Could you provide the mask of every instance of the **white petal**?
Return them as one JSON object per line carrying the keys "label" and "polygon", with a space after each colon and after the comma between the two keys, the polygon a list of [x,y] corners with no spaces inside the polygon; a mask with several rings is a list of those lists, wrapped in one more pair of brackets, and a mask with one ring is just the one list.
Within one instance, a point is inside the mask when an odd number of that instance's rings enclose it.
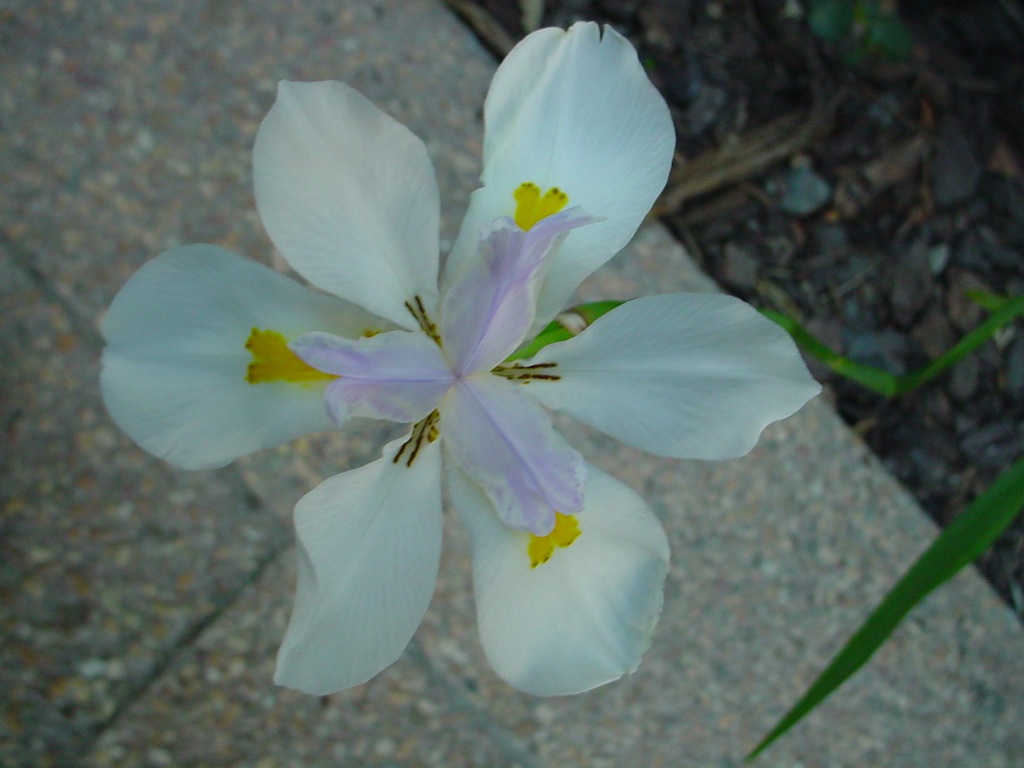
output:
{"label": "white petal", "polygon": [[479,629],[486,656],[497,673],[514,686],[534,695],[562,695],[582,692],[614,680],[635,669],[649,645],[650,637],[661,611],[669,554],[667,539],[659,521],[632,490],[588,464],[584,510],[578,515],[579,535],[568,547],[556,549],[550,560],[533,568],[527,551],[530,535],[503,527],[481,490],[457,470],[447,472],[452,502],[469,529],[472,543],[474,585]]}
{"label": "white petal", "polygon": [[292,267],[312,283],[409,329],[419,328],[404,304],[419,295],[429,308],[436,306],[439,226],[439,196],[433,168],[422,141],[356,91],[338,82],[280,83],[277,100],[260,127],[254,149],[253,169],[256,203],[263,222],[273,242]]}
{"label": "white petal", "polygon": [[621,249],[635,233],[666,183],[675,144],[674,128],[665,102],[649,81],[629,41],[607,26],[602,34],[595,23],[577,23],[570,30],[544,29],[527,36],[501,63],[486,99],[483,188],[475,192],[448,265],[446,281],[454,279],[473,255],[478,234],[490,220],[515,213],[514,191],[524,182],[533,182],[543,191],[555,186],[568,194],[568,206],[579,206],[601,221],[570,233],[554,258],[539,296],[537,329],[561,310],[578,284]]}
{"label": "white petal", "polygon": [[313,432],[333,428],[322,399],[325,384],[247,383],[247,367],[253,358],[244,346],[253,328],[276,331],[289,339],[314,330],[329,330],[340,335],[358,335],[368,329],[384,330],[388,324],[343,301],[311,291],[271,269],[212,245],[194,245],[174,249],[145,264],[117,294],[101,325],[107,344],[103,354],[102,391],[108,410],[119,426],[146,450],[178,466],[194,469],[222,466],[240,456]]}
{"label": "white petal", "polygon": [[301,499],[294,511],[299,549],[298,574],[294,611],[277,659],[276,683],[312,694],[325,695],[365,682],[400,657],[427,609],[436,581],[441,549],[440,452],[436,446],[424,445],[412,466],[392,460],[403,440],[394,441],[385,447],[381,460],[330,478]]}
{"label": "white petal", "polygon": [[782,329],[739,299],[719,294],[668,294],[632,300],[602,317],[575,338],[543,348],[529,363],[556,363],[551,371],[561,379],[531,383],[528,392],[546,406],[566,413],[644,451],[680,458],[723,459],[745,455],[755,444],[763,428],[794,413],[820,391],[790,337]]}

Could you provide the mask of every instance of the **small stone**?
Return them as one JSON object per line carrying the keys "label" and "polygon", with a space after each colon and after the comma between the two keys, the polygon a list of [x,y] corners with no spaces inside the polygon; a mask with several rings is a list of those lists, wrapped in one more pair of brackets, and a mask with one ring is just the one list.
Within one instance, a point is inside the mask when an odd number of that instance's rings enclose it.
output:
{"label": "small stone", "polygon": [[928,303],[932,296],[932,276],[923,242],[911,246],[899,254],[893,269],[891,286],[889,292],[889,301],[894,320],[903,327],[909,326],[913,320]]}
{"label": "small stone", "polygon": [[981,253],[986,262],[993,267],[1008,269],[1019,269],[1024,261],[1024,255],[1019,251],[1004,245],[992,243],[988,243],[981,246]]}
{"label": "small stone", "polygon": [[729,287],[745,292],[750,292],[757,286],[759,267],[758,259],[736,243],[727,243],[724,248],[722,269],[720,275],[722,282]]}
{"label": "small stone", "polygon": [[160,747],[152,747],[147,751],[146,756],[147,762],[154,766],[169,766],[174,764],[174,756],[167,750]]}
{"label": "small stone", "polygon": [[760,244],[763,252],[772,265],[784,266],[790,263],[800,248],[798,244],[792,237],[781,235],[775,236],[767,236],[762,239]]}
{"label": "small stone", "polygon": [[945,269],[950,259],[951,253],[951,249],[948,243],[939,243],[932,247],[928,252],[928,262],[933,275],[940,275]]}
{"label": "small stone", "polygon": [[978,384],[980,369],[979,361],[976,355],[970,355],[955,364],[950,374],[950,394],[956,399],[962,401],[970,400],[976,391]]}
{"label": "small stone", "polygon": [[1006,465],[1021,453],[1022,445],[1021,435],[1010,421],[1000,421],[985,425],[967,434],[961,441],[961,447],[966,457],[973,463],[983,467],[999,468]]}
{"label": "small stone", "polygon": [[685,123],[692,135],[698,136],[714,126],[720,119],[722,110],[729,101],[727,92],[723,89],[703,82],[686,110],[686,118]]}
{"label": "small stone", "polygon": [[434,648],[438,655],[451,662],[459,666],[466,667],[469,663],[469,658],[457,642],[449,638],[441,638],[437,642]]}
{"label": "small stone", "polygon": [[815,223],[811,231],[813,240],[817,251],[823,254],[839,254],[845,252],[849,247],[849,240],[845,226],[839,223],[820,221]]}
{"label": "small stone", "polygon": [[952,424],[954,414],[953,406],[947,393],[941,388],[933,387],[922,393],[925,406],[925,413],[924,417],[925,423],[929,422],[948,426]]}
{"label": "small stone", "polygon": [[922,427],[908,429],[901,437],[918,478],[932,487],[941,488],[949,485],[952,474],[952,467],[956,465],[959,455],[959,450],[953,438],[947,433],[940,430],[932,430]]}
{"label": "small stone", "polygon": [[90,679],[101,677],[105,675],[107,670],[107,664],[103,659],[86,659],[79,663],[78,668],[79,673],[83,676]]}
{"label": "small stone", "polygon": [[955,239],[951,252],[951,262],[957,266],[978,272],[984,272],[988,265],[983,253],[984,244],[979,234],[974,229],[969,229]]}
{"label": "small stone", "polygon": [[687,66],[669,65],[662,70],[661,80],[664,89],[674,102],[684,105],[690,105],[698,98],[705,85],[698,72]]}
{"label": "small stone", "polygon": [[880,368],[896,375],[906,374],[907,343],[905,337],[893,330],[888,329],[878,332],[852,333],[847,343],[848,357],[862,363]]}
{"label": "small stone", "polygon": [[934,305],[928,308],[912,329],[910,335],[913,341],[918,344],[929,359],[937,358],[946,352],[956,341],[957,335],[948,320],[945,313],[940,306]]}
{"label": "small stone", "polygon": [[780,206],[785,212],[798,216],[806,216],[816,211],[825,205],[831,197],[832,191],[831,185],[809,167],[801,166],[791,169],[787,174],[785,180],[785,191]]}
{"label": "small stone", "polygon": [[534,710],[534,715],[538,723],[542,725],[548,725],[553,722],[554,722],[557,717],[557,712],[549,705],[545,703],[539,703]]}
{"label": "small stone", "polygon": [[428,717],[434,716],[440,711],[440,707],[436,703],[429,699],[425,698],[416,699],[415,707],[416,711],[421,715]]}
{"label": "small stone", "polygon": [[1004,383],[1005,391],[1012,397],[1024,400],[1024,335],[1018,335],[1008,346],[1005,353],[1005,378]]}
{"label": "small stone", "polygon": [[608,15],[612,21],[622,22],[631,20],[636,15],[636,4],[630,0],[601,0],[599,5],[603,12]]}
{"label": "small stone", "polygon": [[983,167],[976,154],[968,136],[966,125],[956,117],[948,116],[941,121],[938,132],[936,153],[932,165],[932,184],[933,192],[937,204],[944,207],[964,202],[975,194],[983,172]]}

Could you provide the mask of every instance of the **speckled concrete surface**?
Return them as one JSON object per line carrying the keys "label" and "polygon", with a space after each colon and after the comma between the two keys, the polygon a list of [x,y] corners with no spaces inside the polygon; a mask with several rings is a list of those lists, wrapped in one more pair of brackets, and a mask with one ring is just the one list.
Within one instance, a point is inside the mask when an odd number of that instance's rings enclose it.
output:
{"label": "speckled concrete surface", "polygon": [[[97,321],[126,276],[161,249],[187,241],[215,242],[280,267],[253,211],[249,163],[252,138],[280,79],[343,79],[360,89],[425,138],[437,166],[450,239],[479,165],[479,110],[494,63],[440,3],[427,0],[207,2],[54,1],[0,5],[0,170],[6,192],[0,214],[0,411],[4,426],[0,582],[0,765],[203,765],[734,766],[817,672],[934,532],[925,518],[820,400],[767,434],[751,457],[718,464],[679,463],[647,457],[566,422],[565,431],[596,462],[641,492],[666,524],[674,552],[664,616],[647,659],[633,677],[583,696],[540,700],[514,692],[490,673],[476,642],[465,533],[451,524],[438,592],[413,649],[391,669],[362,687],[320,700],[272,686],[273,657],[289,613],[294,553],[288,521],[292,503],[320,479],[374,457],[385,435],[374,429],[309,438],[212,473],[177,472],[140,452],[108,422],[97,394]],[[1024,763],[1023,632],[974,573],[964,573],[915,612],[864,672],[763,758],[765,766],[1012,766]],[[629,249],[582,288],[587,299],[713,288],[659,226],[648,226]]]}

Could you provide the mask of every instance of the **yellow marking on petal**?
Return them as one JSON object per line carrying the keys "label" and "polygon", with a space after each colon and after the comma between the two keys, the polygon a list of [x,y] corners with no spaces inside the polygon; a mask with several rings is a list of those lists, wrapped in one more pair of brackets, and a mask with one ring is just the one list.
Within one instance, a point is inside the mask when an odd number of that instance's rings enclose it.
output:
{"label": "yellow marking on petal", "polygon": [[565,515],[555,512],[555,525],[552,531],[545,536],[538,536],[531,534],[528,549],[532,569],[549,561],[557,547],[569,547],[577,538],[581,532],[576,518],[571,515]]}
{"label": "yellow marking on petal", "polygon": [[549,188],[542,196],[539,186],[530,182],[525,182],[516,189],[513,196],[517,204],[514,218],[517,225],[526,232],[539,221],[562,210],[568,202],[568,195],[556,187]]}
{"label": "yellow marking on petal", "polygon": [[285,337],[276,331],[253,328],[244,347],[251,352],[253,360],[248,365],[246,380],[251,384],[280,381],[305,384],[334,379],[335,375],[322,372],[304,362],[289,349]]}

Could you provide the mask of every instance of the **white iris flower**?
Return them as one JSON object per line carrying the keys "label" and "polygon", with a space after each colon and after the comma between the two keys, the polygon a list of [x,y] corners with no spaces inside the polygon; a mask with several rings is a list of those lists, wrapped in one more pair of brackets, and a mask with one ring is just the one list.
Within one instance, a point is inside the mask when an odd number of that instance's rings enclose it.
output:
{"label": "white iris flower", "polygon": [[284,83],[257,136],[253,163],[257,207],[272,240],[294,269],[324,293],[311,291],[270,269],[208,244],[171,249],[140,269],[117,295],[104,321],[103,394],[114,420],[145,449],[184,468],[208,468],[358,416],[410,423],[409,434],[385,446],[380,459],[322,482],[295,507],[299,557],[295,608],[278,657],[277,683],[321,695],[366,682],[400,656],[428,608],[441,554],[442,480],[471,537],[478,622],[485,652],[497,673],[523,691],[541,695],[578,693],[615,679],[638,666],[660,612],[669,552],[662,526],[634,492],[586,462],[553,428],[546,409],[561,411],[641,449],[678,458],[725,459],[749,452],[765,425],[790,415],[818,392],[788,335],[748,306],[727,296],[671,294],[638,299],[609,312],[573,339],[545,347],[533,359],[508,362],[510,356],[560,311],[581,281],[615,254],[635,233],[666,181],[675,142],[669,113],[624,37],[590,23],[535,32],[518,45],[496,72],[486,103],[483,187],[475,192],[439,289],[439,196],[432,166],[422,141],[351,88],[336,82]]}

